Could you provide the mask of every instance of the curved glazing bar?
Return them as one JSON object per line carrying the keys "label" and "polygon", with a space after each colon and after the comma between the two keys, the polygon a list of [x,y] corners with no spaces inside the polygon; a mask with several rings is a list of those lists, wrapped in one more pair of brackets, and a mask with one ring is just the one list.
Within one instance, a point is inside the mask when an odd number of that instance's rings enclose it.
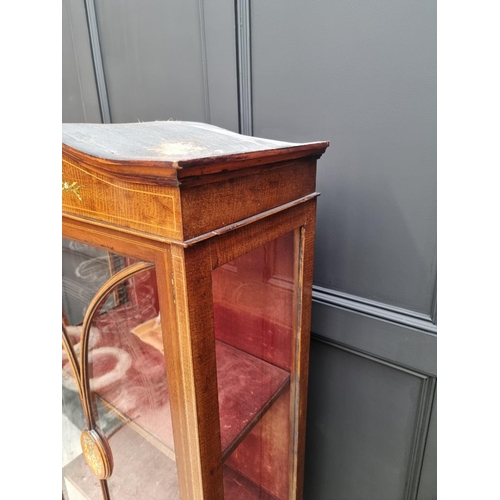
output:
{"label": "curved glazing bar", "polygon": [[[84,396],[80,375],[80,370],[77,357],[72,345],[67,331],[66,326],[63,321],[62,328],[62,343],[68,357],[79,393],[80,394],[80,398],[83,402]],[[90,425],[89,421],[87,419],[87,425]]]}
{"label": "curved glazing bar", "polygon": [[129,278],[141,272],[154,267],[152,263],[138,262],[129,266],[115,274],[102,285],[92,299],[86,312],[83,323],[80,345],[80,362],[70,341],[63,314],[62,335],[62,343],[68,357],[80,397],[87,426],[82,431],[80,440],[85,460],[92,471],[100,481],[101,490],[104,500],[110,500],[109,488],[106,481],[111,475],[113,471],[113,455],[107,439],[98,427],[95,421],[96,412],[92,406],[92,400],[90,387],[88,363],[89,347],[89,340],[91,325],[95,315],[112,292]]}
{"label": "curved glazing bar", "polygon": [[114,275],[102,285],[90,303],[84,318],[82,329],[80,360],[81,379],[84,398],[82,401],[84,407],[84,411],[88,417],[89,429],[93,429],[95,426],[94,414],[91,410],[91,399],[90,384],[88,374],[88,365],[89,337],[91,324],[95,314],[99,308],[116,287],[133,276],[143,271],[154,267],[154,264],[142,262],[138,262],[120,271]]}

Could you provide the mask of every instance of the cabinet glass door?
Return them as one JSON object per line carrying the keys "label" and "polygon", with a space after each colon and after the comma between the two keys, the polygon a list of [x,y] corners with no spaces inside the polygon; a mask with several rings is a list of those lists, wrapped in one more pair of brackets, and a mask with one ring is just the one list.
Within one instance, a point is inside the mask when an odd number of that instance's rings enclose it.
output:
{"label": "cabinet glass door", "polygon": [[146,500],[174,500],[179,498],[168,387],[161,332],[155,269],[152,264],[140,262],[126,256],[112,254],[75,241],[63,240],[62,308],[63,312],[62,386],[62,411],[63,447],[62,454],[63,498],[67,500],[87,499]]}
{"label": "cabinet glass door", "polygon": [[224,499],[286,500],[289,496],[293,418],[291,403],[291,383],[294,357],[298,308],[298,247],[299,231],[289,233],[254,250],[214,270],[212,276],[221,440],[224,465]]}

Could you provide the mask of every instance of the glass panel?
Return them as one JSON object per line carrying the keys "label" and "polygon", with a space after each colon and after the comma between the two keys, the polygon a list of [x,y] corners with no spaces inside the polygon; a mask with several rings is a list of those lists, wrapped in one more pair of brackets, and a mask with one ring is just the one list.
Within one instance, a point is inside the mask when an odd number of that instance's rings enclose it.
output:
{"label": "glass panel", "polygon": [[[88,363],[92,405],[96,424],[109,443],[114,465],[110,478],[106,480],[109,488],[109,498],[120,500],[173,500],[179,498],[168,388],[161,332],[155,269],[149,268],[134,275],[115,288],[95,315],[90,327]],[[121,269],[130,268],[136,261],[128,257],[111,254],[74,241],[63,240],[63,324],[79,361],[82,326],[89,304],[101,286]],[[63,495],[67,500],[94,499],[106,498],[99,480],[86,463],[80,442],[81,431],[89,425],[67,351],[62,350],[63,441]]]}
{"label": "glass panel", "polygon": [[224,465],[224,490],[226,499],[284,500],[288,498],[290,461],[291,431],[290,382],[296,310],[297,254],[298,232],[291,232],[214,270],[212,277],[221,435]]}

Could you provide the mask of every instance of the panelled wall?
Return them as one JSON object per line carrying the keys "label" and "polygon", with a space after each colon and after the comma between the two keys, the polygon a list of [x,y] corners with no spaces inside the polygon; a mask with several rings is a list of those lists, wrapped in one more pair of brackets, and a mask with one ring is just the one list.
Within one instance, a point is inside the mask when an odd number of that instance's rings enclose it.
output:
{"label": "panelled wall", "polygon": [[187,0],[180,2],[153,0],[63,0],[63,122],[189,120],[211,123],[235,131],[273,139],[298,142],[328,140],[332,144],[319,163],[317,190],[321,192],[318,204],[305,496],[306,500],[431,500],[436,498],[436,4],[434,0],[387,0],[376,2],[365,0],[266,0]]}

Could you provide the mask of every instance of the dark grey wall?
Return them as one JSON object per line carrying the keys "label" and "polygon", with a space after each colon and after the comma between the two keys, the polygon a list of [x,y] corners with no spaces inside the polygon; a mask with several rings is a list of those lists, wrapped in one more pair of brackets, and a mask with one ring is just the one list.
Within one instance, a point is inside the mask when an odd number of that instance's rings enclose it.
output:
{"label": "dark grey wall", "polygon": [[365,0],[272,0],[188,0],[184,2],[95,0],[96,19],[90,23],[99,37],[100,49],[94,72],[83,0],[63,0],[63,121],[100,121],[99,96],[106,101],[111,122],[176,119],[202,121],[267,138],[297,141],[328,140],[332,144],[320,161],[317,187],[319,191],[312,334],[311,371],[307,441],[305,498],[309,500],[432,500],[436,498],[436,305],[436,1],[387,0],[376,2]]}
{"label": "dark grey wall", "polygon": [[[420,481],[420,468],[427,438],[426,424],[429,419],[435,383],[431,377],[389,361],[315,337],[312,343],[310,385],[310,399],[308,425],[306,492],[309,499],[365,499],[378,500],[414,498]],[[431,476],[426,478],[427,491],[418,498],[433,498]]]}
{"label": "dark grey wall", "polygon": [[315,282],[322,286],[430,315],[433,302],[435,279],[436,233],[436,9],[434,2],[394,1],[381,2],[316,0],[308,2],[296,0],[277,0],[252,2],[252,37],[254,133],[259,136],[300,141],[324,139],[332,143],[320,162],[318,186],[323,195],[319,200]]}
{"label": "dark grey wall", "polygon": [[[111,117],[113,122],[126,122],[169,119],[208,122],[234,130],[237,126],[237,98],[235,62],[236,54],[233,6],[230,2],[218,1],[204,4],[194,0],[179,2],[161,2],[154,0],[124,2],[119,0],[95,3]],[[210,31],[206,31],[205,25],[214,27]],[[226,43],[225,37],[233,43]]]}
{"label": "dark grey wall", "polygon": [[277,0],[270,2],[258,0],[251,3],[253,133],[258,136],[295,141],[329,140],[331,145],[318,164],[318,225],[316,242],[310,390],[308,419],[305,496],[309,500],[387,500],[406,499],[431,500],[436,498],[436,413],[431,413],[436,388],[436,45],[436,4],[432,1],[397,1]]}
{"label": "dark grey wall", "polygon": [[101,117],[91,51],[84,4],[82,0],[63,0],[62,6],[62,123],[80,122],[101,123]]}

